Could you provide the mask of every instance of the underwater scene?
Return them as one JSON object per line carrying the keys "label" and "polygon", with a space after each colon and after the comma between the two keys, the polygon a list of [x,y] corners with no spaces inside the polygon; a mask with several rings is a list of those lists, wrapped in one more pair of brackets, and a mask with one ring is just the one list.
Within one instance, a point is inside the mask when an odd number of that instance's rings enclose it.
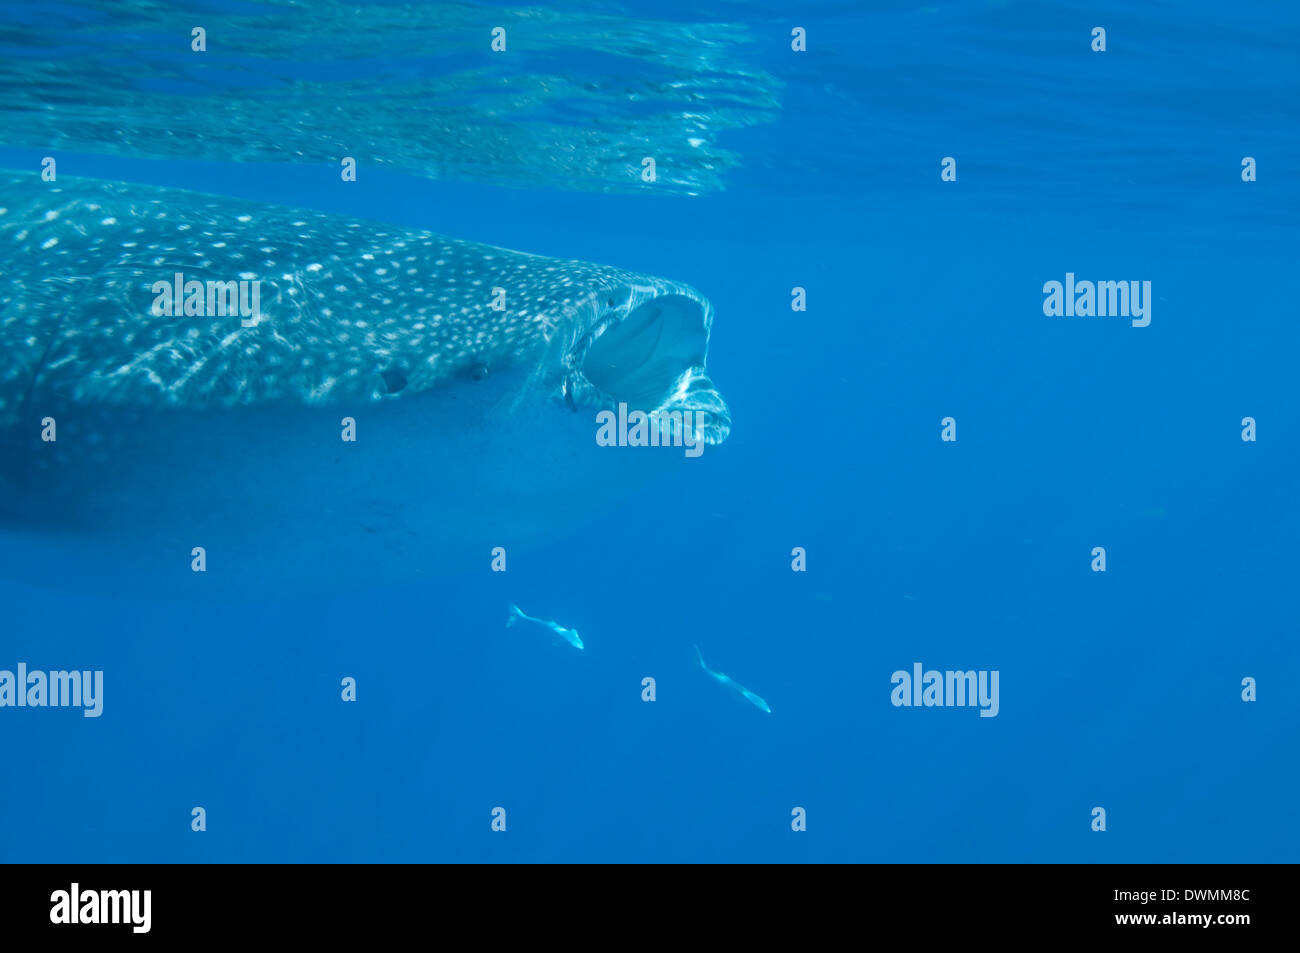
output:
{"label": "underwater scene", "polygon": [[1300,717],[1297,317],[1294,281],[1300,192],[1300,8],[1275,3],[959,2],[338,2],[334,0],[4,0],[0,7],[0,644],[0,861],[12,863],[974,863],[1298,862],[1295,794]]}

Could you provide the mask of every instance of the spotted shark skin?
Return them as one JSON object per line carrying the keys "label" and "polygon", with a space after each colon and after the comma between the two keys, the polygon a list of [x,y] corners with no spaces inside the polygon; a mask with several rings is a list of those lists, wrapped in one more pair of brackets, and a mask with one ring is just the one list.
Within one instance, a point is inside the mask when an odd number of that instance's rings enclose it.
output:
{"label": "spotted shark skin", "polygon": [[[201,408],[284,403],[317,404],[379,400],[428,390],[453,377],[491,372],[501,365],[533,365],[562,396],[596,406],[612,406],[620,395],[599,393],[577,367],[589,342],[643,306],[670,297],[697,322],[674,366],[652,381],[660,392],[637,394],[645,404],[710,412],[716,417],[703,437],[718,444],[729,431],[729,414],[703,369],[714,312],[707,301],[689,286],[578,261],[562,261],[385,225],[314,212],[253,204],[178,190],[86,180],[44,184],[29,174],[0,177],[0,254],[9,275],[0,296],[0,346],[8,356],[0,385],[0,423],[13,422],[32,398],[47,393],[81,404]],[[236,316],[154,316],[152,284],[176,273],[191,281],[260,281],[260,311],[248,328]],[[502,310],[491,307],[497,288],[505,291]]]}
{"label": "spotted shark skin", "polygon": [[[654,469],[683,465],[681,451],[627,453],[596,446],[596,412],[625,403],[633,409],[695,412],[697,440],[716,446],[730,434],[730,411],[705,370],[714,309],[687,284],[584,262],[552,259],[383,224],[172,189],[62,177],[49,185],[30,174],[0,174],[0,470],[0,570],[52,580],[97,573],[107,588],[159,577],[190,585],[189,552],[201,544],[214,554],[211,564],[241,585],[298,574],[391,577],[396,567],[430,567],[431,554],[479,553],[492,540],[546,536],[556,524],[585,518]],[[155,286],[180,272],[186,281],[260,281],[258,312],[252,316],[155,314]],[[340,442],[340,422],[358,420],[357,443]],[[57,442],[41,440],[45,419],[57,420]]]}

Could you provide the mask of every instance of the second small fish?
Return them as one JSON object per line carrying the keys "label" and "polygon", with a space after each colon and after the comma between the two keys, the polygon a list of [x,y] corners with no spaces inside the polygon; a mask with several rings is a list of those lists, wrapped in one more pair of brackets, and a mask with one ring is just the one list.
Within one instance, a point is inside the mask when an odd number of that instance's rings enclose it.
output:
{"label": "second small fish", "polygon": [[699,666],[707,674],[721,684],[735,692],[748,701],[757,708],[766,713],[771,713],[771,708],[764,699],[723,673],[710,669],[705,662],[699,648],[694,646]]}
{"label": "second small fish", "polygon": [[512,604],[508,608],[507,628],[522,620],[532,622],[550,630],[577,649],[582,650],[584,645],[576,630],[564,627],[553,621],[532,617],[523,612],[517,606]]}

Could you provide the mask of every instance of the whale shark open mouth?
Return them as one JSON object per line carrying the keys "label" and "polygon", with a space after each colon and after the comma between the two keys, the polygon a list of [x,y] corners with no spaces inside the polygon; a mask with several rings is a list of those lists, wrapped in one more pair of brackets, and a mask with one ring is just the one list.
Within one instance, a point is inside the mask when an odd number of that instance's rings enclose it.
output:
{"label": "whale shark open mouth", "polygon": [[665,415],[691,411],[697,438],[713,446],[725,440],[731,429],[730,410],[705,371],[712,312],[708,302],[685,293],[635,289],[622,309],[610,312],[576,342],[564,359],[569,372],[565,385],[566,399],[612,408],[624,403],[629,409]]}

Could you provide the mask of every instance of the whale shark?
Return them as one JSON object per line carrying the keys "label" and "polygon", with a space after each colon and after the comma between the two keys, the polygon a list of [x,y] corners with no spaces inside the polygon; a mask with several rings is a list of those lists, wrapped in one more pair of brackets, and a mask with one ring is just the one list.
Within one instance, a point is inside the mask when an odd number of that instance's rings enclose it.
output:
{"label": "whale shark", "polygon": [[30,174],[0,172],[0,350],[0,572],[65,586],[75,579],[117,587],[133,582],[216,589],[215,576],[240,589],[295,579],[380,578],[484,560],[491,547],[539,535],[593,512],[593,498],[691,464],[676,454],[627,454],[597,445],[595,414],[625,405],[672,422],[681,412],[702,444],[715,447],[729,436],[732,415],[706,370],[714,308],[688,284],[586,262],[547,258],[380,223],[169,188],[65,177],[49,184]]}

